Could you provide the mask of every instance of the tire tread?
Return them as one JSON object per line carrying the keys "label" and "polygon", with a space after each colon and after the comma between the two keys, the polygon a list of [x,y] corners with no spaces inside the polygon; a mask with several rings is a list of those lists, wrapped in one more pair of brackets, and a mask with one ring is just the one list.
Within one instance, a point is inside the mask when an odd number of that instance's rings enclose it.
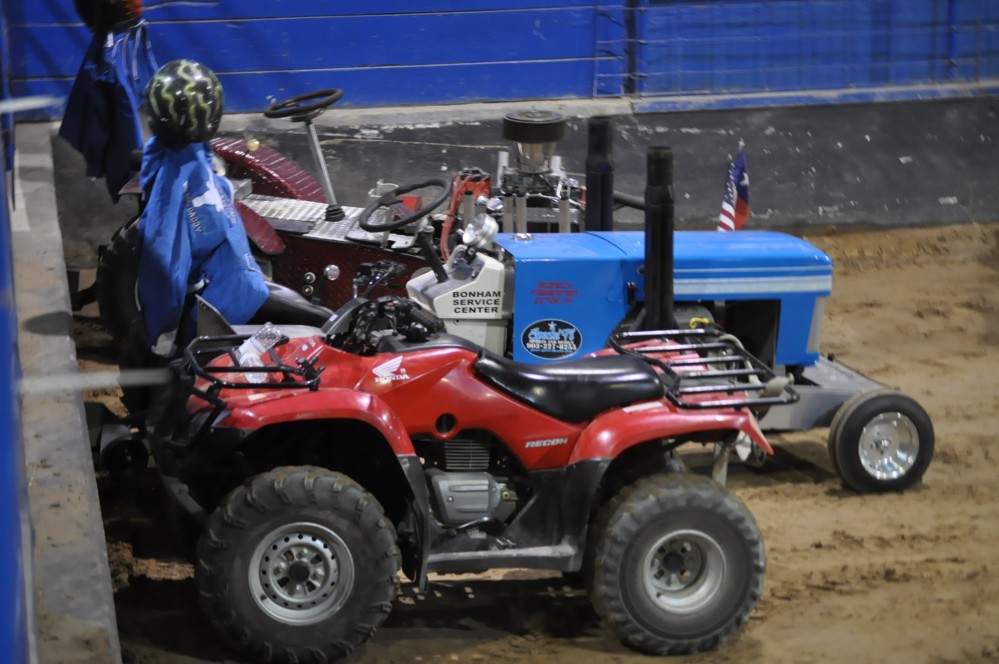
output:
{"label": "tire tread", "polygon": [[[401,564],[394,528],[386,518],[380,505],[359,485],[342,474],[311,466],[278,468],[251,478],[224,498],[219,508],[214,511],[198,547],[196,579],[203,609],[218,633],[236,650],[255,661],[277,661],[289,664],[300,661],[329,661],[347,655],[371,637],[388,616],[399,588],[398,574]],[[364,540],[371,548],[374,578],[382,581],[367,585],[369,598],[339,636],[333,636],[323,647],[279,643],[255,632],[239,621],[238,613],[232,605],[235,600],[227,583],[228,569],[223,559],[245,530],[280,507],[294,505],[298,500],[304,507],[314,504],[338,513],[358,526]]]}
{"label": "tire tread", "polygon": [[[881,388],[858,393],[843,403],[837,411],[830,426],[827,448],[834,467],[844,484],[849,488],[860,493],[875,493],[905,490],[920,482],[930,463],[935,445],[935,436],[929,416],[919,403],[901,392],[887,388]],[[860,465],[859,459],[851,458],[857,448],[843,439],[848,427],[857,425],[850,420],[875,400],[899,400],[912,411],[907,415],[919,431],[919,457],[913,467],[903,476],[895,480],[879,480],[866,473]],[[891,408],[881,408],[883,413]]]}
{"label": "tire tread", "polygon": [[[594,544],[591,549],[594,558],[587,582],[597,614],[614,629],[620,639],[637,650],[652,654],[688,654],[715,648],[745,625],[762,592],[765,569],[765,556],[761,534],[751,514],[737,497],[707,478],[689,474],[659,474],[640,479],[634,485],[624,488],[601,509],[594,522]],[[625,558],[627,547],[644,522],[662,513],[680,507],[704,508],[714,511],[736,529],[750,551],[752,563],[752,579],[745,599],[733,618],[712,633],[700,638],[688,639],[669,638],[649,632],[631,616],[618,583],[619,565]]]}

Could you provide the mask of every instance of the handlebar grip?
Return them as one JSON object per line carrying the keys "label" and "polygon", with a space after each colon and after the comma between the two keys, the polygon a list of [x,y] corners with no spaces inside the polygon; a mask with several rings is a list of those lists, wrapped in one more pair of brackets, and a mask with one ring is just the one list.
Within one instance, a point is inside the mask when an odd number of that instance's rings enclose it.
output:
{"label": "handlebar grip", "polygon": [[445,329],[443,321],[438,317],[432,313],[428,312],[418,305],[414,303],[408,312],[409,319],[413,322],[423,326],[430,332],[439,332]]}

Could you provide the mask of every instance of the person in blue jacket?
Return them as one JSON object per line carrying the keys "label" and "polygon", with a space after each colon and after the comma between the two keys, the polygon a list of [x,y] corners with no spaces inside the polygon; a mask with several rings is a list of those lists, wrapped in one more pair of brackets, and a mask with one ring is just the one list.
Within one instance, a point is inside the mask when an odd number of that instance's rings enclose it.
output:
{"label": "person in blue jacket", "polygon": [[231,182],[214,172],[209,141],[218,129],[224,109],[224,93],[218,78],[207,66],[191,60],[174,60],[160,67],[148,82],[143,100],[152,137],[145,143],[140,175],[145,205],[140,223],[136,249],[139,260],[138,297],[147,339],[154,353],[163,356],[172,355],[177,346],[193,337],[196,313],[192,293],[197,292],[233,324],[246,323],[268,298],[268,287],[251,253],[246,233],[234,206]]}

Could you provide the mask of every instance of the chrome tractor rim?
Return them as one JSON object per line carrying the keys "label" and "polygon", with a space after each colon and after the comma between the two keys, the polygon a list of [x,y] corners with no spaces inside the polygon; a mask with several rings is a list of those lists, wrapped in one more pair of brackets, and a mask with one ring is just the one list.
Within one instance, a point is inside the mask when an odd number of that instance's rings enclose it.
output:
{"label": "chrome tractor rim", "polygon": [[906,416],[898,412],[886,412],[878,415],[868,422],[860,434],[859,448],[861,464],[867,473],[879,480],[894,480],[903,476],[915,465],[919,450],[919,435],[914,423]]}
{"label": "chrome tractor rim", "polygon": [[696,612],[708,605],[721,589],[726,575],[727,562],[721,546],[716,540],[699,531],[682,530],[670,533],[662,537],[651,546],[643,561],[643,586],[649,598],[662,609],[670,613],[683,614]]}
{"label": "chrome tractor rim", "polygon": [[293,625],[307,625],[322,621],[340,610],[351,592],[355,575],[355,565],[349,550],[342,538],[330,529],[314,523],[300,522],[285,525],[272,531],[262,538],[253,553],[249,563],[248,578],[251,591],[258,606],[265,614],[277,621]]}

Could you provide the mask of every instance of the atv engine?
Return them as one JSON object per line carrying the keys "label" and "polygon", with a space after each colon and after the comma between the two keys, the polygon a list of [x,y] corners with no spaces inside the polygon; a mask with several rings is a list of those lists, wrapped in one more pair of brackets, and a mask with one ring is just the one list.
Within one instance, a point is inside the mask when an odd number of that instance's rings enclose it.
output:
{"label": "atv engine", "polygon": [[427,474],[435,513],[442,525],[456,527],[480,524],[487,521],[501,523],[507,520],[516,510],[518,495],[505,478],[496,476],[492,473],[502,468],[491,459],[492,442],[485,437],[472,434],[467,438],[456,438],[441,442],[426,442],[428,458]]}

